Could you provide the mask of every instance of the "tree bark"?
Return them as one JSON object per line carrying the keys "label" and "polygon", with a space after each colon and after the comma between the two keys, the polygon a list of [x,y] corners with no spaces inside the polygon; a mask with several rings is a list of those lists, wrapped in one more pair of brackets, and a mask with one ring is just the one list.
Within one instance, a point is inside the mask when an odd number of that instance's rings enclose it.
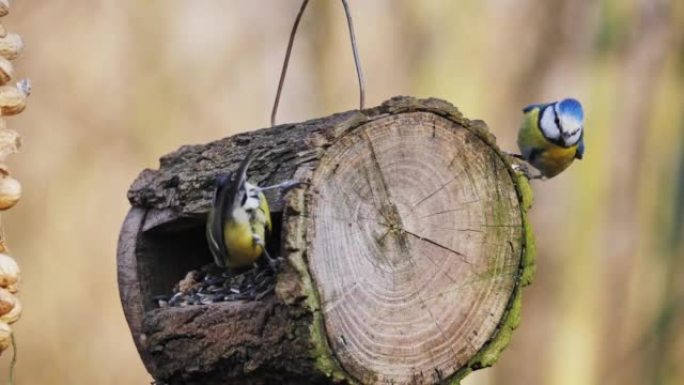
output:
{"label": "tree bark", "polygon": [[[123,226],[118,249],[119,283],[123,307],[134,339],[146,367],[158,382],[170,384],[454,384],[473,370],[493,364],[520,320],[520,288],[530,282],[533,272],[533,238],[526,218],[532,197],[526,179],[516,174],[482,121],[467,120],[452,105],[440,100],[396,97],[373,109],[347,112],[302,123],[282,125],[238,135],[204,145],[185,146],[161,159],[159,170],[144,170],[133,184],[128,195],[132,208]],[[204,237],[204,226],[216,173],[234,169],[250,150],[254,159],[248,176],[260,186],[294,178],[308,183],[289,192],[282,201],[268,195],[276,225],[271,242],[285,261],[277,274],[275,293],[260,300],[227,302],[201,306],[156,308],[153,297],[168,292],[186,272],[212,261]]]}

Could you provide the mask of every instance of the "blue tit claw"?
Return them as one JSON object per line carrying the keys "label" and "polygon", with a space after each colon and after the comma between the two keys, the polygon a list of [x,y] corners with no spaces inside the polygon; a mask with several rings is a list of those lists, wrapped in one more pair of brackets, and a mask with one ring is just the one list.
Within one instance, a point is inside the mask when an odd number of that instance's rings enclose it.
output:
{"label": "blue tit claw", "polygon": [[282,260],[282,258],[275,257],[275,258],[271,256],[270,255],[266,249],[264,247],[263,252],[269,266],[274,273],[277,272],[278,268],[279,265]]}
{"label": "blue tit claw", "polygon": [[272,257],[266,248],[265,242],[261,239],[255,236],[254,240],[257,245],[261,246],[262,250],[263,250],[263,254],[266,259],[269,266],[274,272],[277,272],[277,268],[279,264],[281,259],[276,257],[276,258]]}
{"label": "blue tit claw", "polygon": [[521,174],[530,179],[531,175],[529,169],[526,164],[522,162],[515,161],[511,163],[511,167],[516,174]]}
{"label": "blue tit claw", "polygon": [[513,169],[516,174],[521,174],[529,180],[536,180],[534,179],[543,180],[549,179],[544,175],[540,173],[536,175],[532,175],[530,169],[526,163],[516,161],[511,164],[511,168]]}
{"label": "blue tit claw", "polygon": [[504,154],[512,158],[511,161],[511,167],[517,174],[521,174],[525,176],[529,180],[533,180],[537,179],[542,180],[546,180],[548,179],[544,174],[540,173],[536,175],[532,175],[529,166],[528,168],[529,163],[523,155],[512,153],[504,152]]}
{"label": "blue tit claw", "polygon": [[522,156],[524,155],[514,153],[504,152],[504,154],[510,157],[522,160],[524,160],[526,159]]}
{"label": "blue tit claw", "polygon": [[548,180],[548,177],[540,173],[540,174],[532,176],[528,176],[526,177],[530,180],[535,180],[535,179],[539,180],[544,181]]}

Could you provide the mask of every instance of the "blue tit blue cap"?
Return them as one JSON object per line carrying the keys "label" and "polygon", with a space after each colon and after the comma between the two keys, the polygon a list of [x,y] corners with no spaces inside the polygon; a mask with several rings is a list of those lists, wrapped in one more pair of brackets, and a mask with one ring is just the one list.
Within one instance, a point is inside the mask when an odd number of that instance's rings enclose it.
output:
{"label": "blue tit blue cap", "polygon": [[570,115],[575,116],[579,120],[583,120],[584,116],[582,107],[580,102],[575,99],[571,98],[567,98],[562,100],[558,104],[558,113],[565,115]]}

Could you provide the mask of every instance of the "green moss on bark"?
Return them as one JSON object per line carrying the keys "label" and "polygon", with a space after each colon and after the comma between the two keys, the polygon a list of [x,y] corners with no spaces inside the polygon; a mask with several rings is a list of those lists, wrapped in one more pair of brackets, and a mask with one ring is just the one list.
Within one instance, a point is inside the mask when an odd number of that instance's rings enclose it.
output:
{"label": "green moss on bark", "polygon": [[533,201],[533,193],[528,180],[524,175],[517,175],[517,183],[518,193],[522,203],[522,213],[524,234],[525,240],[524,244],[525,250],[522,257],[522,270],[520,284],[525,287],[532,282],[536,269],[536,247],[533,229],[529,220],[529,214]]}

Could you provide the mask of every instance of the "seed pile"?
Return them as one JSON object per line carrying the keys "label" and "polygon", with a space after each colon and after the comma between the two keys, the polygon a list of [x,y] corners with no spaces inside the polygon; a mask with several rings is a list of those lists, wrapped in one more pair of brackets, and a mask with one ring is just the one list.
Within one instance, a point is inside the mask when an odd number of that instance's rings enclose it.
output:
{"label": "seed pile", "polygon": [[163,295],[155,297],[155,301],[160,308],[167,307],[181,307],[195,305],[206,305],[219,302],[246,300],[259,300],[272,293],[275,287],[275,274],[272,269],[265,267],[256,267],[238,274],[221,269],[212,263],[204,266],[198,270],[190,270],[185,277],[176,284],[171,295]]}

